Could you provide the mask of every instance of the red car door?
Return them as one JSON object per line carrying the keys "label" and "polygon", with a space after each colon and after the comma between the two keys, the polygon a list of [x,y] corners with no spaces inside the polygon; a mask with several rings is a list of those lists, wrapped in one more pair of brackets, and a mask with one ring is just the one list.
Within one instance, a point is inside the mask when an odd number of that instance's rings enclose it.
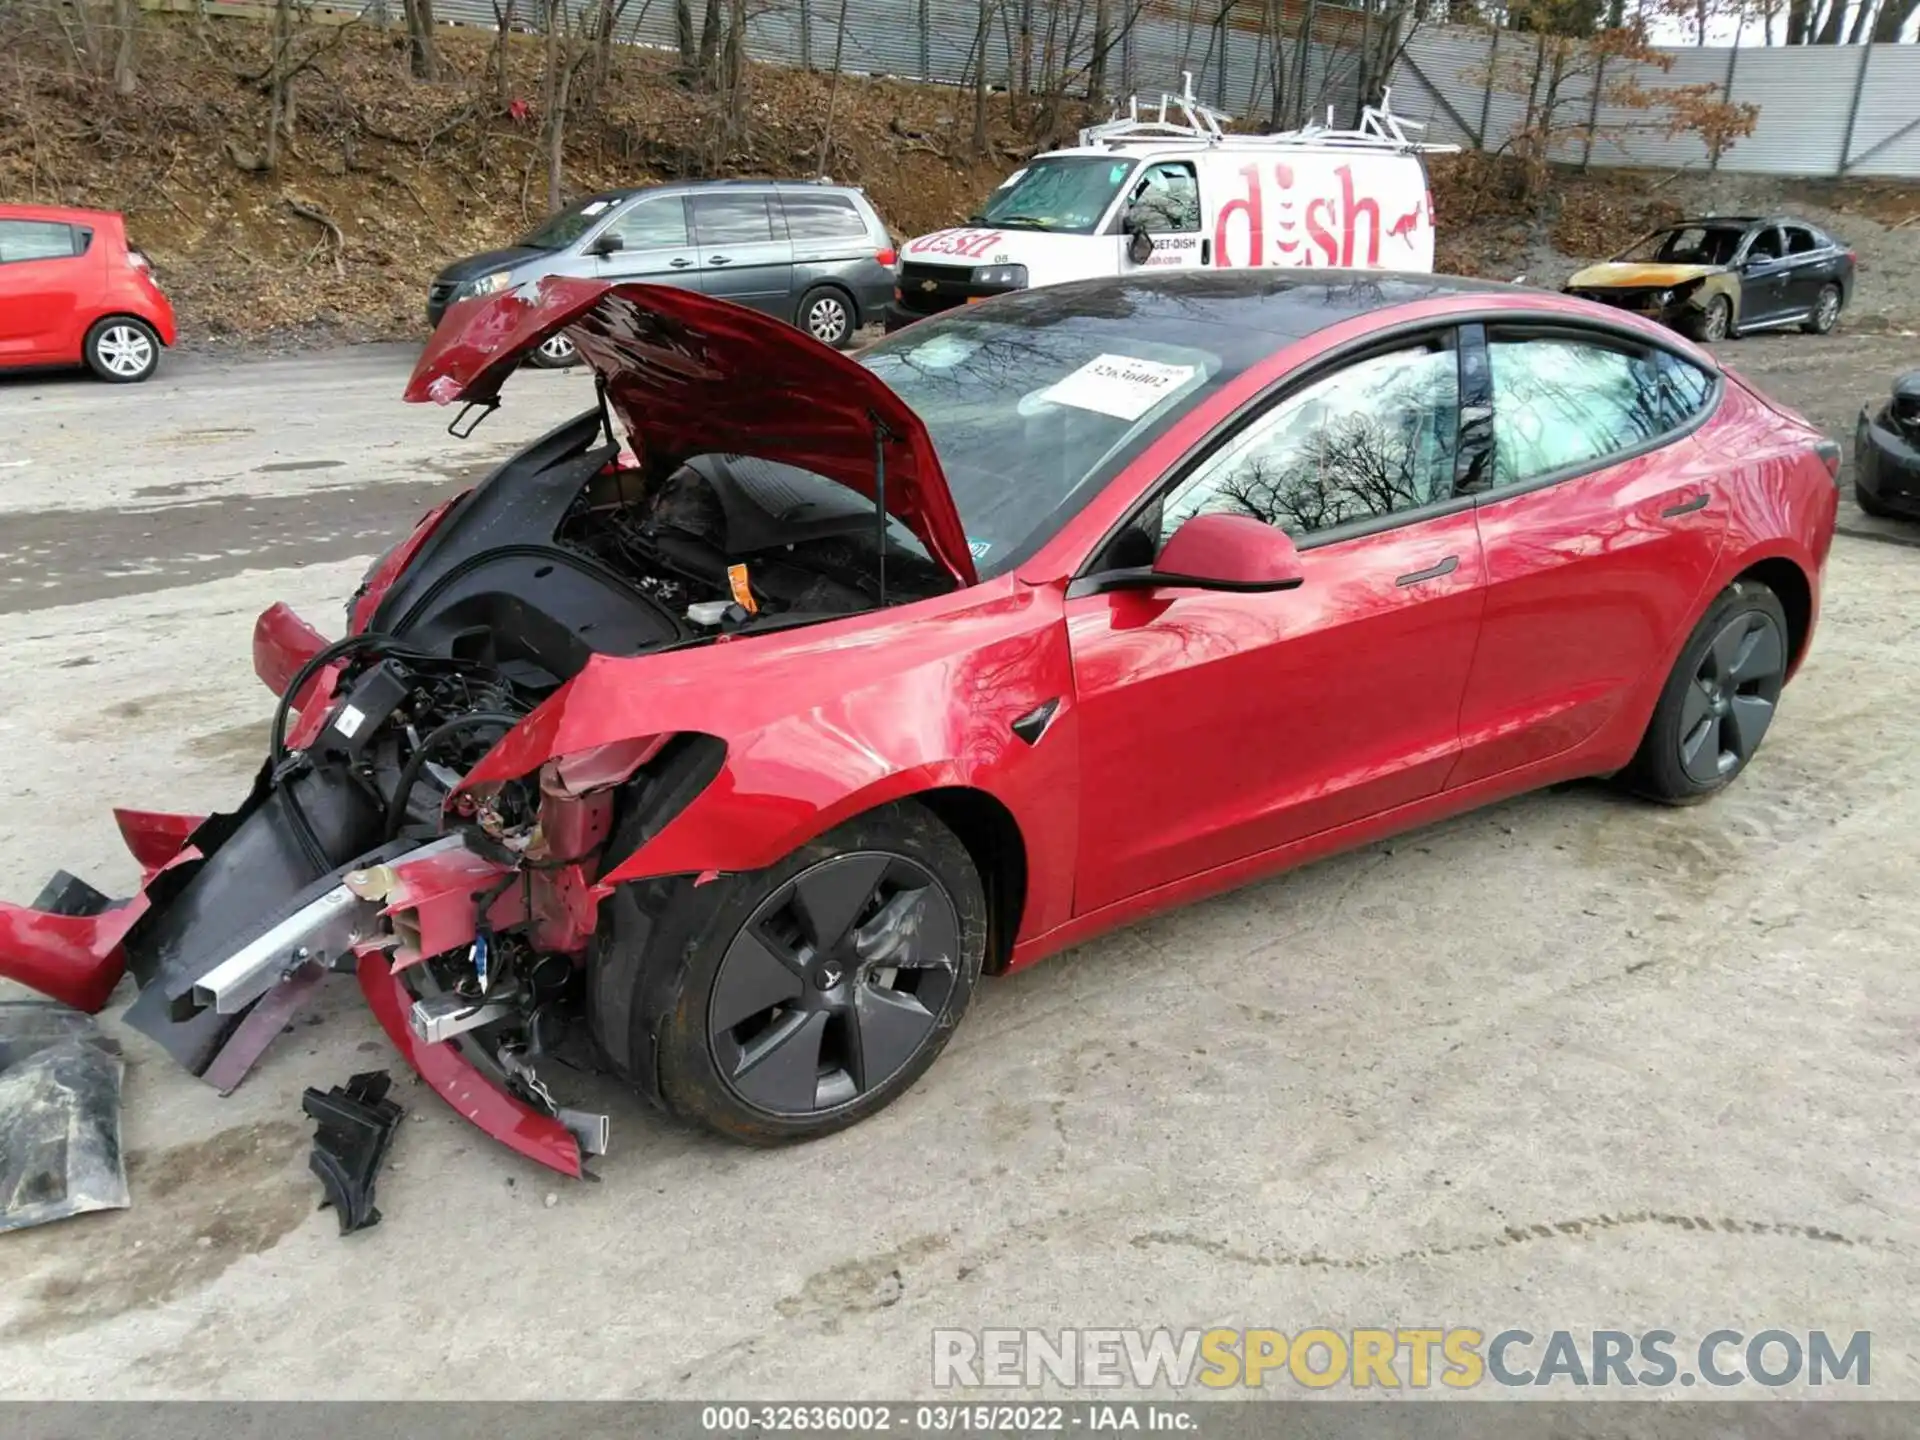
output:
{"label": "red car door", "polygon": [[1586,741],[1611,719],[1656,666],[1663,666],[1701,607],[1727,528],[1726,502],[1713,485],[1714,462],[1688,434],[1709,409],[1717,392],[1713,378],[1690,362],[1652,345],[1581,328],[1490,329],[1463,330],[1463,369],[1471,393],[1490,361],[1494,452],[1476,510],[1487,577],[1485,617],[1461,712],[1462,756],[1449,784],[1459,785],[1549,759]]}
{"label": "red car door", "polygon": [[1483,599],[1483,571],[1471,505],[1452,496],[1458,440],[1457,365],[1449,336],[1360,358],[1281,397],[1153,494],[1113,546],[1159,544],[1194,513],[1246,513],[1287,530],[1301,547],[1305,582],[1290,592],[1245,594],[1169,589],[1068,595],[1067,614],[1082,745],[1082,842],[1074,909],[1080,913],[1438,792],[1458,756],[1458,707],[1471,663]]}
{"label": "red car door", "polygon": [[75,312],[82,292],[96,288],[98,258],[83,252],[82,234],[72,225],[54,221],[0,218],[0,363],[28,364],[77,360],[81,344]]}

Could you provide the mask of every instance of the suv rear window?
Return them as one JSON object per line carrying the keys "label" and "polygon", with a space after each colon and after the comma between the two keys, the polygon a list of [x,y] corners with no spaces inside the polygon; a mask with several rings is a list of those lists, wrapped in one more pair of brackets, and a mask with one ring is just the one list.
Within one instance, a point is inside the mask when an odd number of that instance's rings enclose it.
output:
{"label": "suv rear window", "polygon": [[867,223],[848,198],[831,195],[809,195],[783,194],[779,200],[785,212],[790,237],[794,240],[863,239],[868,237]]}
{"label": "suv rear window", "polygon": [[58,222],[15,220],[0,220],[0,264],[31,260],[69,257],[83,252],[85,247],[78,243],[74,226]]}

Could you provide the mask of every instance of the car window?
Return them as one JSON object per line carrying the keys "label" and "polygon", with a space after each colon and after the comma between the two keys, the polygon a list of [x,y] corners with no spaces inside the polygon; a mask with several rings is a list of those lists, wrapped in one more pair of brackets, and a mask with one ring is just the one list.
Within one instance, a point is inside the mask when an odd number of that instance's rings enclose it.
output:
{"label": "car window", "polygon": [[694,195],[691,200],[694,227],[700,245],[740,244],[771,241],[774,237],[765,196],[760,194],[715,193]]}
{"label": "car window", "polygon": [[1445,500],[1451,496],[1458,436],[1458,366],[1453,350],[1429,347],[1394,351],[1360,360],[1286,398],[1206,461],[1163,501],[1159,530],[1161,543],[1184,521],[1199,513],[1249,514],[1298,538]]}
{"label": "car window", "polygon": [[684,248],[690,243],[684,201],[678,196],[642,200],[611,223],[608,233],[619,236],[624,250],[649,250]]}
{"label": "car window", "polygon": [[1150,165],[1130,193],[1128,215],[1152,234],[1196,232],[1200,229],[1200,209],[1197,179],[1193,165],[1184,161]]}
{"label": "car window", "polygon": [[1739,226],[1682,225],[1647,237],[1615,258],[1623,261],[1715,265],[1730,264],[1745,231]]}
{"label": "car window", "polygon": [[841,196],[787,193],[779,198],[785,216],[789,235],[793,240],[864,239],[868,237],[867,223],[849,200]]}
{"label": "car window", "polygon": [[1811,253],[1823,248],[1821,239],[1811,231],[1802,227],[1785,227],[1784,232],[1786,237],[1788,253],[1795,255]]}
{"label": "car window", "polygon": [[1761,260],[1768,261],[1780,259],[1783,249],[1779,231],[1776,227],[1770,226],[1756,232],[1749,246],[1745,259],[1749,261]]}
{"label": "car window", "polygon": [[74,228],[66,223],[16,220],[0,221],[0,263],[70,257],[80,252],[84,247],[77,247]]}
{"label": "car window", "polygon": [[1488,338],[1495,409],[1493,487],[1519,484],[1638,447],[1685,424],[1706,406],[1713,389],[1712,377],[1692,364],[1657,349],[1638,352],[1564,338],[1503,338],[1497,331]]}

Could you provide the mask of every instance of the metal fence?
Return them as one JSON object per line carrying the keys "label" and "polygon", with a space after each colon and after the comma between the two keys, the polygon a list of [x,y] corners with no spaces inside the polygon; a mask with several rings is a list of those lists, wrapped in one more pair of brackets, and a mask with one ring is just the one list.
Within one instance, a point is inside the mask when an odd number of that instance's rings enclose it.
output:
{"label": "metal fence", "polygon": [[[973,84],[981,0],[846,0],[844,40],[839,39],[841,0],[773,0],[750,7],[746,51],[754,61],[792,67],[828,68],[838,48],[847,73],[897,77],[948,85]],[[1192,72],[1196,96],[1232,114],[1265,117],[1271,112],[1272,47],[1262,25],[1267,0],[1115,0],[1109,7],[1115,36],[1106,57],[1106,91],[1114,95],[1181,90],[1183,72]],[[992,8],[985,67],[988,85],[1009,88],[1024,79],[1030,88],[1046,75],[1066,74],[1070,93],[1082,91],[1095,49],[1091,0],[1005,0]],[[1358,11],[1330,3],[1301,8],[1295,0],[1285,6],[1292,27],[1282,65],[1290,119],[1324,118],[1328,105],[1345,124],[1358,103]],[[673,0],[630,0],[620,11],[614,37],[623,42],[671,49],[676,43]],[[437,21],[494,28],[498,22],[495,0],[434,0]],[[318,0],[381,21],[399,21],[402,0]],[[545,0],[516,0],[517,27],[535,29]],[[569,12],[598,11],[602,0],[562,0]],[[1303,29],[1308,43],[1304,85],[1295,40]],[[697,26],[705,10],[697,0],[692,8]],[[210,0],[210,10],[232,8]]]}
{"label": "metal fence", "polygon": [[[1555,147],[1555,160],[1666,168],[1714,166],[1724,171],[1814,177],[1854,176],[1920,178],[1920,44],[1844,46],[1674,49],[1672,69],[1636,66],[1638,83],[1650,93],[1687,85],[1712,85],[1728,100],[1755,104],[1759,112],[1755,133],[1726,149],[1716,162],[1697,136],[1664,134],[1659,112],[1594,103],[1595,78],[1575,79],[1562,115],[1576,122]],[[1394,76],[1393,104],[1395,112],[1431,123],[1427,138],[1496,151],[1526,123],[1527,96],[1502,87],[1501,78],[1513,61],[1528,59],[1537,41],[1529,35],[1473,28],[1425,26],[1412,36]],[[1618,75],[1610,66],[1596,80],[1603,97]]]}

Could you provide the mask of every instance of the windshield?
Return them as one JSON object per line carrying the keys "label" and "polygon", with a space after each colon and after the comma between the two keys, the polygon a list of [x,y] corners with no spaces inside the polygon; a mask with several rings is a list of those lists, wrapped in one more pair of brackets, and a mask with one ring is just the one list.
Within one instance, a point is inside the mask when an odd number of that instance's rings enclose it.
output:
{"label": "windshield", "polygon": [[1024,560],[1120,468],[1197,401],[1274,344],[1272,336],[1257,341],[1191,314],[1130,317],[1123,301],[1102,314],[960,314],[920,323],[868,349],[861,357],[926,423],[980,574],[988,577]]}
{"label": "windshield", "polygon": [[540,226],[517,242],[521,246],[545,250],[561,250],[579,239],[609,210],[619,203],[621,196],[601,194],[584,198],[548,217]]}
{"label": "windshield", "polygon": [[1713,226],[1691,225],[1676,227],[1647,236],[1615,258],[1624,262],[1723,265],[1731,263],[1745,232],[1745,226]]}
{"label": "windshield", "polygon": [[1019,228],[1084,234],[1093,232],[1134,165],[1130,160],[1096,156],[1070,156],[1041,159],[1016,172],[991,195],[977,220],[1001,228]]}

